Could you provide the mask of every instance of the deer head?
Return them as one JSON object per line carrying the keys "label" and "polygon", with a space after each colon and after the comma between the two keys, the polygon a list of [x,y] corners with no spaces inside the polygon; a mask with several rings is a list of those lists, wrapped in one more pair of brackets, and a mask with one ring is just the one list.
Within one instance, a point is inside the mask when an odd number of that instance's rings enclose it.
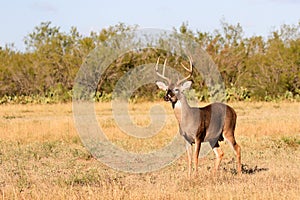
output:
{"label": "deer head", "polygon": [[161,75],[158,71],[159,57],[155,66],[155,70],[157,75],[168,82],[168,85],[167,85],[163,82],[157,81],[156,84],[159,88],[160,89],[166,91],[164,98],[165,101],[169,101],[173,104],[177,103],[176,102],[184,97],[183,95],[183,91],[190,88],[190,87],[192,83],[191,81],[185,81],[191,77],[193,71],[193,67],[192,60],[189,56],[190,68],[185,67],[181,62],[181,64],[184,69],[189,72],[189,75],[186,77],[177,81],[175,85],[169,78],[168,78],[164,75],[165,73],[165,69],[167,61],[167,59],[165,59],[163,67],[163,71]]}

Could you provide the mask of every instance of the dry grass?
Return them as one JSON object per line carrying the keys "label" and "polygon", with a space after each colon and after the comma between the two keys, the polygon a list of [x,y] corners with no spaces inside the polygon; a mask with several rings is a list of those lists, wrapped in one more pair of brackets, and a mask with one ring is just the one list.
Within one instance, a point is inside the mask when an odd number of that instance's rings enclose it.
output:
{"label": "dry grass", "polygon": [[[236,138],[242,148],[243,175],[239,177],[235,173],[234,155],[228,145],[221,143],[226,155],[221,164],[221,169],[215,177],[209,172],[214,163],[214,156],[211,152],[206,158],[202,159],[199,168],[200,173],[197,178],[187,179],[187,171],[186,156],[182,157],[171,165],[159,171],[143,174],[133,174],[115,171],[97,161],[85,149],[82,145],[74,127],[71,104],[45,105],[1,105],[0,111],[0,196],[4,199],[299,199],[300,185],[300,103],[233,103],[232,105],[238,113],[238,120]],[[146,139],[134,139],[122,133],[115,124],[111,114],[111,107],[109,103],[96,105],[96,111],[99,123],[110,140],[128,150],[140,152],[146,152],[164,146],[176,133],[177,127],[176,122],[169,105],[163,102],[158,102],[165,107],[168,118],[165,128],[158,134],[152,138]],[[151,121],[147,114],[153,103],[144,103],[139,105],[130,105],[130,112],[134,121],[141,126],[147,126]]]}

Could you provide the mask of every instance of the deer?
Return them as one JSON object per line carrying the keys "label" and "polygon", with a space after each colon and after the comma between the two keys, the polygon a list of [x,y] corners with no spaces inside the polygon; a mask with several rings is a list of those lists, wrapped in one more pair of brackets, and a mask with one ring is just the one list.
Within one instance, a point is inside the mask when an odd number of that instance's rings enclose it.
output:
{"label": "deer", "polygon": [[[165,70],[167,59],[164,62],[162,73],[159,73],[158,67],[160,58],[158,58],[155,67],[156,75],[164,80],[169,84],[159,81],[155,81],[158,88],[166,92],[164,98],[165,102],[171,102],[174,113],[179,125],[179,132],[186,142],[186,149],[188,157],[188,177],[191,178],[192,168],[192,155],[194,160],[195,177],[198,173],[198,162],[199,154],[202,142],[209,142],[216,156],[215,165],[213,169],[214,174],[219,169],[220,163],[224,155],[224,153],[220,147],[219,142],[225,140],[232,148],[237,160],[237,171],[240,176],[241,172],[241,148],[237,143],[234,135],[236,123],[237,115],[233,108],[223,103],[218,102],[212,103],[204,107],[190,107],[183,92],[191,87],[193,81],[187,80],[192,76],[193,70],[193,63],[192,58],[188,55],[190,67],[189,68],[185,66],[181,62],[181,66],[190,74],[182,79],[180,79],[175,83],[169,78],[165,76]],[[194,156],[192,147],[194,144]]]}

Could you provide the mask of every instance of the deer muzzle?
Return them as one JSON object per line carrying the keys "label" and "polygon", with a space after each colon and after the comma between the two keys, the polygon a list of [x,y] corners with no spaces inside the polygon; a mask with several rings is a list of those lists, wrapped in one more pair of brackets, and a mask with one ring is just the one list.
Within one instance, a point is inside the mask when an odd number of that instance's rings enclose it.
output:
{"label": "deer muzzle", "polygon": [[173,91],[169,89],[164,97],[164,100],[167,101],[174,101],[175,99],[174,100],[175,96],[176,95],[172,92]]}
{"label": "deer muzzle", "polygon": [[170,97],[168,95],[168,94],[164,96],[164,100],[166,101],[170,101]]}

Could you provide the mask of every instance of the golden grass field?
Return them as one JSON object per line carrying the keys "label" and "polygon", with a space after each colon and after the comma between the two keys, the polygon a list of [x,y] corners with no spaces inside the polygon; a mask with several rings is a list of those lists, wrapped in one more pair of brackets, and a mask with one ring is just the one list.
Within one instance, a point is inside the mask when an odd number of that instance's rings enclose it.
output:
{"label": "golden grass field", "polygon": [[[225,142],[220,143],[225,153],[224,158],[221,163],[221,168],[217,174],[213,175],[210,171],[214,164],[214,153],[212,152],[206,157],[200,160],[198,177],[187,179],[187,160],[186,155],[159,171],[137,174],[116,171],[104,165],[91,156],[83,146],[75,129],[72,111],[72,104],[36,105],[0,105],[0,198],[5,199],[299,199],[300,189],[300,103],[267,103],[263,102],[247,103],[229,103],[236,111],[238,115],[236,134],[236,138],[242,149],[243,174],[239,176],[235,174],[235,157],[229,146]],[[97,103],[95,107],[98,121],[108,138],[116,144],[127,150],[139,152],[147,152],[164,146],[176,134],[178,127],[170,105],[165,102],[130,104],[130,112],[135,123],[141,126],[145,126],[150,122],[147,113],[154,104],[161,104],[166,108],[167,121],[165,126],[159,134],[149,139],[137,139],[123,134],[115,124],[111,114],[111,103]],[[206,103],[201,103],[202,107]]]}

